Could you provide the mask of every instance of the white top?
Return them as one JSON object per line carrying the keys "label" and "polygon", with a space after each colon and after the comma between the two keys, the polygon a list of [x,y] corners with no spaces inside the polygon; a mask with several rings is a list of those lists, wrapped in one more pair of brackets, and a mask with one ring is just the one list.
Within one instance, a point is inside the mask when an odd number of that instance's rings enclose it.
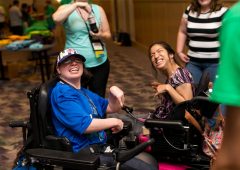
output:
{"label": "white top", "polygon": [[13,26],[21,26],[22,24],[22,14],[19,8],[20,7],[14,6],[13,6],[9,9],[9,13],[10,25]]}

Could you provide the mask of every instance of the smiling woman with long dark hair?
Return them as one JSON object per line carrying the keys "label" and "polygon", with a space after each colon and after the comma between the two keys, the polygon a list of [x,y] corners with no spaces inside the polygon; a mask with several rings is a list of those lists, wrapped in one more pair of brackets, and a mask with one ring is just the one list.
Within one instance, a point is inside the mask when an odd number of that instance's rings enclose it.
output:
{"label": "smiling woman with long dark hair", "polygon": [[170,114],[176,104],[178,104],[186,100],[190,100],[193,96],[193,89],[192,84],[193,82],[192,77],[190,72],[185,68],[180,67],[175,61],[175,52],[169,44],[163,41],[158,41],[150,45],[149,50],[149,55],[152,65],[156,72],[160,72],[165,75],[166,79],[165,83],[160,83],[156,82],[152,83],[152,87],[155,89],[156,93],[155,95],[159,97],[159,105],[156,109],[153,115],[152,114],[153,118],[162,119],[173,119]]}

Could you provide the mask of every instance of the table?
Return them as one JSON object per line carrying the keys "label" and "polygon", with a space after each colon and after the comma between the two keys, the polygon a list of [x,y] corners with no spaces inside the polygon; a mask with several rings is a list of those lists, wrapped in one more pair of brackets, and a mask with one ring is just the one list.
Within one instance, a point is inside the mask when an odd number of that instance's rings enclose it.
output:
{"label": "table", "polygon": [[[23,49],[18,50],[14,51],[10,50],[5,47],[1,47],[0,50],[0,67],[1,75],[0,80],[9,80],[9,78],[5,77],[5,75],[3,63],[2,52],[4,51],[13,52],[28,51],[37,56],[40,62],[40,67],[41,77],[43,84],[45,81],[45,76],[46,76],[48,80],[50,77],[50,71],[49,66],[50,64],[49,59],[49,55],[47,54],[47,50],[48,51],[54,47],[55,43],[51,44],[43,45],[43,47],[38,49],[23,48]],[[44,65],[45,67],[45,72],[44,69]],[[46,75],[45,73],[46,71]]]}

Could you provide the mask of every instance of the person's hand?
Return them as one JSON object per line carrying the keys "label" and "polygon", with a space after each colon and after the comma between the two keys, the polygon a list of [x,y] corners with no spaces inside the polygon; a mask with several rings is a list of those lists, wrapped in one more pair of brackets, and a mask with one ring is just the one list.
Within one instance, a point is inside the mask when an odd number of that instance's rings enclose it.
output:
{"label": "person's hand", "polygon": [[96,33],[95,33],[90,30],[90,34],[93,38],[94,39],[100,39],[104,36],[102,35],[103,33],[101,30],[101,28],[98,28],[98,32]]}
{"label": "person's hand", "polygon": [[100,23],[98,27],[98,31],[99,32],[95,33],[90,30],[90,35],[95,39],[101,39],[105,37],[105,34],[102,28],[102,23]]}
{"label": "person's hand", "polygon": [[182,52],[181,52],[177,54],[181,60],[185,63],[187,63],[191,60],[190,59],[187,55]]}
{"label": "person's hand", "polygon": [[116,133],[120,132],[123,128],[124,123],[123,122],[122,120],[115,118],[111,118],[111,120],[115,125],[111,128],[112,132],[112,133]]}
{"label": "person's hand", "polygon": [[125,98],[124,97],[124,93],[120,88],[116,86],[112,86],[110,89],[110,94],[111,96],[116,98],[120,104],[121,107],[123,107]]}
{"label": "person's hand", "polygon": [[88,2],[75,2],[76,8],[81,8],[85,10],[86,12],[90,14],[92,10],[90,4],[89,6]]}
{"label": "person's hand", "polygon": [[152,87],[156,92],[154,96],[158,96],[158,95],[163,93],[167,91],[167,88],[168,84],[164,84],[157,82],[152,82],[151,85]]}
{"label": "person's hand", "polygon": [[162,83],[156,82],[158,81],[154,81],[150,83],[150,86],[155,89],[157,86],[161,84]]}
{"label": "person's hand", "polygon": [[163,93],[167,92],[167,90],[168,84],[159,84],[155,89],[156,91],[155,96],[157,96]]}

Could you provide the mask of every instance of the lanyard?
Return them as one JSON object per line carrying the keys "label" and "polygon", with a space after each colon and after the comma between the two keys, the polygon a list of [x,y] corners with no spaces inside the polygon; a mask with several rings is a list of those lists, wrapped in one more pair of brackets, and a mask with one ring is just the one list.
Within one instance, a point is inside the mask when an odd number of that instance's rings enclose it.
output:
{"label": "lanyard", "polygon": [[[83,17],[81,12],[80,9],[77,8],[77,11],[78,13],[81,17],[85,24],[88,31],[89,33],[90,31],[90,30],[86,22]],[[89,35],[90,40],[92,38],[90,34]],[[95,11],[91,10],[92,13],[95,13],[93,12]],[[92,10],[92,5],[91,8]]]}
{"label": "lanyard", "polygon": [[79,93],[83,94],[87,99],[91,107],[92,111],[92,115],[97,115],[95,116],[101,117],[100,114],[99,114],[97,109],[94,103],[90,97],[83,91],[80,89],[79,90],[74,87],[65,81],[61,79],[60,78],[60,82],[61,82],[68,85],[74,89]]}

